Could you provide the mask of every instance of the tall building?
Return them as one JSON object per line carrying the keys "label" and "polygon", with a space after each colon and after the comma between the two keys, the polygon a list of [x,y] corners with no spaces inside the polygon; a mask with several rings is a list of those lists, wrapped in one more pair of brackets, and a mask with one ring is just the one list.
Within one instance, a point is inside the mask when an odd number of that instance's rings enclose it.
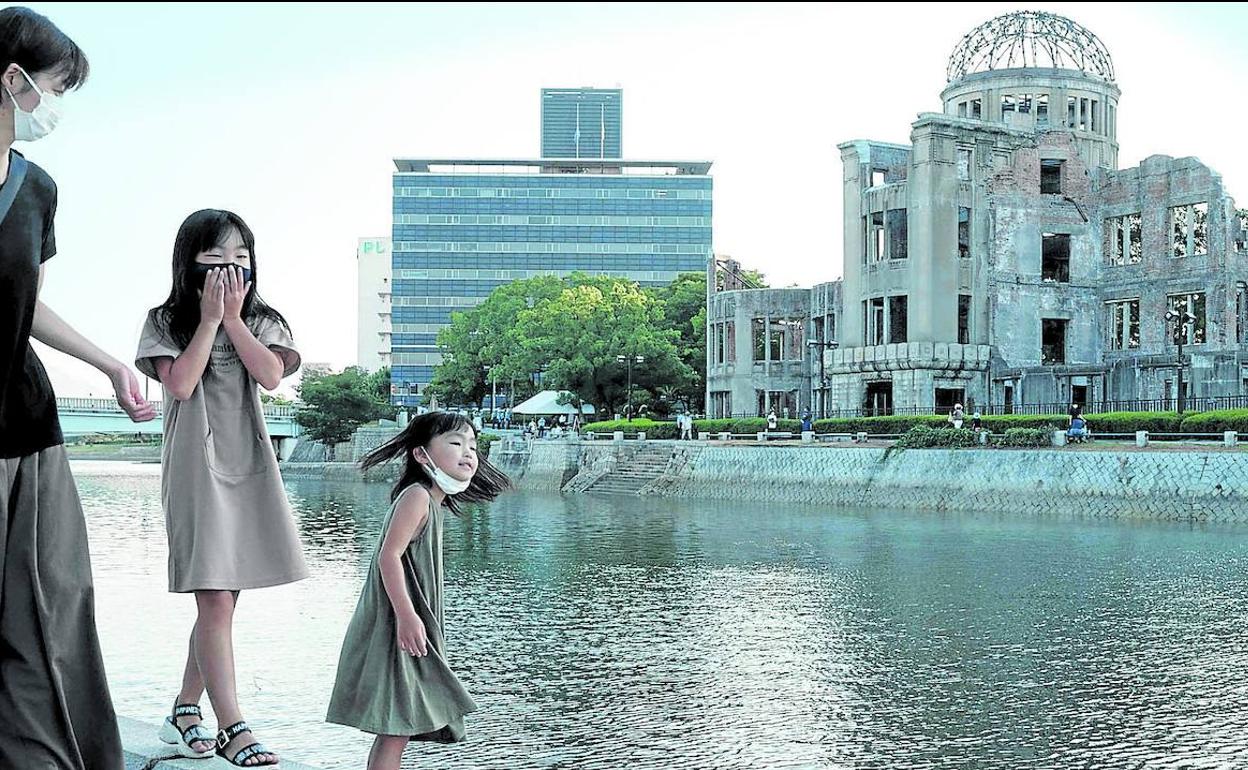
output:
{"label": "tall building", "polygon": [[397,158],[393,182],[393,223],[392,382],[395,403],[415,405],[441,359],[436,343],[436,332],[450,323],[452,313],[473,308],[501,284],[541,275],[566,275],[577,271],[628,278],[646,286],[666,285],[682,272],[701,272],[711,254],[712,182],[709,162],[546,157],[533,159]]}
{"label": "tall building", "polygon": [[[1100,410],[1175,407],[1180,396],[1220,407],[1248,393],[1248,367],[1243,362],[1248,336],[1248,213],[1236,208],[1217,173],[1194,158],[1150,157],[1134,168],[1118,169],[1118,88],[1110,54],[1095,35],[1069,19],[1046,13],[1018,12],[992,19],[966,35],[949,60],[942,112],[922,113],[912,125],[908,146],[865,140],[842,142],[844,271],[833,319],[837,349],[823,350],[820,368],[806,360],[806,404],[832,412],[939,412],[959,403],[1000,411],[1060,411],[1072,401]],[[758,364],[758,353],[774,358],[773,327],[778,320],[802,322],[813,339],[815,320],[793,305],[749,317],[753,337],[733,318],[738,358]],[[772,386],[742,379],[756,370],[721,362],[708,350],[708,404],[731,402],[730,412],[754,411],[756,398],[740,405],[742,391],[767,392]],[[711,296],[709,318],[727,322],[733,291]],[[797,352],[781,345],[781,359]]]}
{"label": "tall building", "polygon": [[357,245],[357,365],[374,372],[391,364],[391,238],[360,238]]}
{"label": "tall building", "polygon": [[541,158],[584,158],[609,159],[622,157],[622,90],[585,88],[569,89],[541,89]]}
{"label": "tall building", "polygon": [[395,158],[394,167],[392,387],[394,402],[411,406],[421,403],[421,394],[442,359],[437,346],[437,331],[451,323],[451,313],[478,306],[498,286],[525,278],[582,272],[627,278],[646,286],[664,286],[683,272],[702,272],[711,253],[711,182],[709,161],[623,160],[620,156],[620,107],[623,91],[590,89],[542,89],[542,157],[532,160],[512,158]]}

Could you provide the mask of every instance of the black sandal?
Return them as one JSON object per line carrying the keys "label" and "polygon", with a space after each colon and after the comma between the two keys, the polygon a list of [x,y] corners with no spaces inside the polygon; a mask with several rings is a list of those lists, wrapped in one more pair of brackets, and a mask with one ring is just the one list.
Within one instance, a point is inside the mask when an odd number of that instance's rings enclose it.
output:
{"label": "black sandal", "polygon": [[253,743],[240,750],[231,758],[226,755],[225,748],[233,739],[243,732],[251,732],[245,721],[241,721],[218,731],[216,741],[217,745],[216,754],[220,757],[224,758],[232,765],[236,767],[277,767],[279,763],[278,759],[249,765],[243,763],[247,760],[262,754],[273,754],[258,742]]}
{"label": "black sandal", "polygon": [[176,745],[179,755],[187,758],[198,759],[211,757],[215,751],[211,748],[201,752],[193,749],[190,744],[197,742],[215,743],[212,734],[200,722],[183,729],[178,728],[176,720],[181,717],[195,717],[202,720],[202,713],[198,704],[179,704],[174,707],[172,714],[166,717],[157,736],[163,743]]}

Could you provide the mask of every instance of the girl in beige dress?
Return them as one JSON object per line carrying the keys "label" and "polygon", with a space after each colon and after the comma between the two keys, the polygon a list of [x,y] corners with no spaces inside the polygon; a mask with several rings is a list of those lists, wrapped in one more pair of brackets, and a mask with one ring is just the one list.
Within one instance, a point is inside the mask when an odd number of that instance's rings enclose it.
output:
{"label": "girl in beige dress", "polygon": [[490,501],[510,485],[507,477],[477,455],[477,431],[464,415],[438,411],[416,417],[397,437],[371,453],[362,463],[367,468],[401,457],[405,468],[393,491],[391,505],[357,606],[346,633],[327,717],[329,722],[352,726],[376,735],[367,770],[398,770],[403,751],[410,740],[454,743],[464,739],[464,716],[477,707],[449,665],[443,625],[443,578],[442,539],[444,508],[457,513],[463,503]]}
{"label": "girl in beige dress", "polygon": [[[257,384],[271,390],[299,368],[300,358],[284,318],[257,297],[254,236],[242,219],[230,212],[204,209],[189,216],[178,231],[173,254],[173,287],[167,302],[149,312],[136,358],[137,368],[162,382],[165,391],[162,499],[168,534],[170,591],[194,593],[199,615],[191,635],[181,692],[159,735],[186,757],[203,758],[215,753],[239,767],[276,766],[278,757],[256,741],[244,721],[237,702],[231,633],[234,608],[241,590],[289,583],[308,576],[298,535],[263,417]],[[206,688],[221,728],[214,738],[202,725],[198,701]]]}

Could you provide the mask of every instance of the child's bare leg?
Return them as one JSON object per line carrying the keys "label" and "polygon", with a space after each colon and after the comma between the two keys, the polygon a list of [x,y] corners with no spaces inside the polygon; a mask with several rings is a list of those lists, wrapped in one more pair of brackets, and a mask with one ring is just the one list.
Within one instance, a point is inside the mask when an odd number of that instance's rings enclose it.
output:
{"label": "child's bare leg", "polygon": [[[181,691],[174,705],[187,704],[199,704],[205,685],[196,660],[195,649],[195,630],[193,627],[188,648],[188,657],[184,671],[184,677]],[[175,718],[175,724],[179,732],[183,731],[192,725],[202,722],[201,718],[186,716]],[[208,740],[195,740],[190,743],[192,749],[199,752],[206,752],[215,749],[215,742]]]}
{"label": "child's bare leg", "polygon": [[377,735],[370,753],[367,770],[400,770],[400,763],[404,749],[409,741],[409,736]]}

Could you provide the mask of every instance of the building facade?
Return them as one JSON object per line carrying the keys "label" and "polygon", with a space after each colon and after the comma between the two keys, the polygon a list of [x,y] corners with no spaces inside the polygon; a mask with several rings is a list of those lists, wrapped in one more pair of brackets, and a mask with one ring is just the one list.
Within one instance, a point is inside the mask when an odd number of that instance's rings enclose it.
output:
{"label": "building facade", "polygon": [[622,89],[575,88],[571,89],[547,88],[541,90],[541,158],[582,158],[599,159],[622,158]]}
{"label": "building facade", "polygon": [[[713,418],[747,415],[764,415],[773,410],[780,418],[795,418],[805,413],[816,415],[827,412],[828,385],[819,356],[835,338],[840,281],[809,288],[729,289],[711,292],[708,302],[707,400],[706,414]],[[714,266],[707,284],[714,287]]]}
{"label": "building facade", "polygon": [[450,323],[452,313],[473,308],[501,284],[541,275],[567,275],[577,271],[628,278],[646,286],[666,285],[681,273],[702,271],[711,250],[712,183],[707,162],[655,162],[651,161],[398,159],[394,182],[393,239],[393,383],[400,389],[395,399],[414,404],[441,359],[436,343],[436,332]]}
{"label": "building facade", "polygon": [[644,286],[666,285],[681,273],[702,271],[711,253],[712,182],[709,161],[622,160],[622,90],[621,89],[541,89],[541,158],[526,159],[397,158],[393,177],[392,274],[392,398],[396,404],[417,405],[441,358],[435,335],[450,324],[452,313],[476,307],[499,285],[541,275],[564,276],[578,271],[630,279]]}
{"label": "building facade", "polygon": [[356,364],[370,371],[374,371],[391,365],[391,238],[360,238],[357,245],[357,351]]}
{"label": "building facade", "polygon": [[[956,403],[992,411],[1051,410],[1071,401],[1099,408],[1174,408],[1184,379],[1184,398],[1214,399],[1248,394],[1248,252],[1245,248],[1245,213],[1236,208],[1217,174],[1194,158],[1150,157],[1135,168],[1118,169],[1118,88],[1109,54],[1094,35],[1066,18],[1024,11],[993,19],[967,35],[950,58],[942,112],[919,114],[907,146],[864,140],[842,143],[844,276],[837,301],[836,348],[824,351],[825,413],[941,412]],[[708,376],[708,391],[735,389]],[[1179,339],[1183,342],[1183,377],[1179,377]]]}

